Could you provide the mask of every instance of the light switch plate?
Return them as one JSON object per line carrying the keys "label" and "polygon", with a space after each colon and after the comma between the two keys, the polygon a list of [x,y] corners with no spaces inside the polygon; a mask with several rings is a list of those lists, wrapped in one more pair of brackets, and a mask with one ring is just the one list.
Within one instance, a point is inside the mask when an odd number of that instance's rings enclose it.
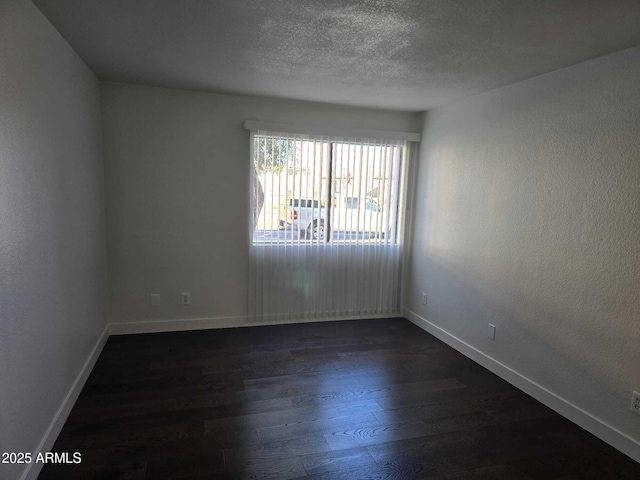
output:
{"label": "light switch plate", "polygon": [[493,340],[495,340],[495,332],[496,328],[494,324],[489,323],[488,326],[487,333],[487,337]]}

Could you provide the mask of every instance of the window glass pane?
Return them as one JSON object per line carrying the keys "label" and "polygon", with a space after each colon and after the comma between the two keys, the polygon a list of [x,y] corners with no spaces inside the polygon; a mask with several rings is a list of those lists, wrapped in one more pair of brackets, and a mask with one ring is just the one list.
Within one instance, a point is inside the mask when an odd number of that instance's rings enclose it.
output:
{"label": "window glass pane", "polygon": [[400,167],[404,145],[395,143],[363,143],[334,140],[289,137],[280,135],[254,134],[253,176],[254,243],[321,244],[327,243],[382,242],[396,237],[399,196]]}

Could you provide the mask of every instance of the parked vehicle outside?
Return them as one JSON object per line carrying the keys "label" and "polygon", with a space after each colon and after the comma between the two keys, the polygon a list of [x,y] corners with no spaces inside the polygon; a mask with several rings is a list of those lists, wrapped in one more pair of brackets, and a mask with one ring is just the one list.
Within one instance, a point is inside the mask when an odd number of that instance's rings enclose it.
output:
{"label": "parked vehicle outside", "polygon": [[281,202],[279,210],[279,223],[282,228],[290,227],[295,231],[305,232],[308,225],[312,223],[314,218],[320,218],[324,208],[318,200],[310,199],[298,199],[288,198],[286,202]]}
{"label": "parked vehicle outside", "polygon": [[[383,226],[386,219],[383,214],[381,206],[373,198],[349,197],[339,197],[331,213],[331,227],[335,232],[339,231],[348,233],[377,234],[384,230]],[[326,208],[316,199],[295,199],[289,198],[279,206],[279,221],[281,228],[292,228],[294,232],[299,232],[301,238],[312,239],[323,239],[326,231]]]}

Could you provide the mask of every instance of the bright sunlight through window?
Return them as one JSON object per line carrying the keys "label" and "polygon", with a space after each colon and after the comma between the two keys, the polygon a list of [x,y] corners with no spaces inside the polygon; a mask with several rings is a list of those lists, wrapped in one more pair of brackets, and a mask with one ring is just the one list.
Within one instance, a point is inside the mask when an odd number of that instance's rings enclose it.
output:
{"label": "bright sunlight through window", "polygon": [[348,243],[370,243],[392,244],[397,242],[401,192],[401,170],[405,149],[405,141],[368,142],[294,135],[288,136],[258,133],[253,136],[253,243],[301,244]]}

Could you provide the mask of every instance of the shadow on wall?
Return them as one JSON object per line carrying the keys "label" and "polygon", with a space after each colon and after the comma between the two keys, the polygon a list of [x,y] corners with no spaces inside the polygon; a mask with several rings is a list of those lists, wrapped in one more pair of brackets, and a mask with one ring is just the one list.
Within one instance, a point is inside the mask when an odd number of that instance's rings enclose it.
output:
{"label": "shadow on wall", "polygon": [[[595,308],[593,304],[602,302],[596,299],[583,305],[579,302],[586,297],[583,286],[554,275],[543,277],[527,273],[527,268],[520,265],[503,268],[490,277],[482,273],[487,267],[478,265],[477,259],[466,258],[453,262],[448,258],[431,256],[423,269],[429,272],[429,287],[430,295],[429,320],[464,340],[471,336],[484,338],[488,321],[498,325],[498,338],[495,352],[475,341],[476,347],[558,394],[558,386],[562,387],[561,396],[575,399],[583,396],[586,387],[592,396],[627,404],[627,391],[620,392],[622,385],[632,385],[635,380],[632,360],[636,355],[637,336],[633,323],[627,318],[617,299],[609,299],[607,308]],[[602,398],[617,393],[615,400]],[[603,327],[603,318],[609,321]]]}
{"label": "shadow on wall", "polygon": [[[599,405],[603,416],[617,417],[620,428],[627,422],[629,388],[640,381],[635,365],[640,364],[638,318],[640,303],[637,293],[640,271],[639,217],[637,143],[637,70],[636,53],[623,52],[599,59],[597,69],[591,61],[471,98],[429,113],[426,122],[419,182],[427,187],[418,194],[413,260],[413,284],[429,291],[428,319],[462,339],[485,338],[487,322],[498,323],[496,344],[476,344],[490,355],[577,404]],[[640,438],[640,425],[633,424],[628,427]]]}

